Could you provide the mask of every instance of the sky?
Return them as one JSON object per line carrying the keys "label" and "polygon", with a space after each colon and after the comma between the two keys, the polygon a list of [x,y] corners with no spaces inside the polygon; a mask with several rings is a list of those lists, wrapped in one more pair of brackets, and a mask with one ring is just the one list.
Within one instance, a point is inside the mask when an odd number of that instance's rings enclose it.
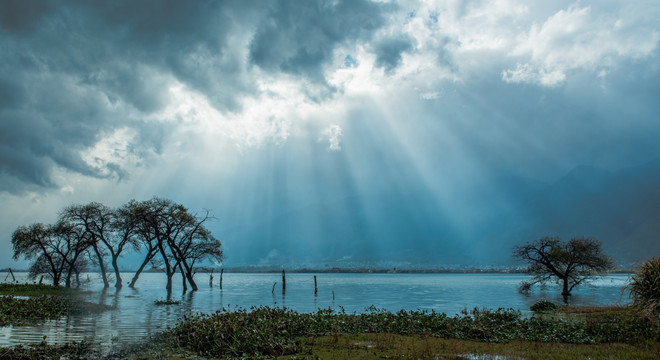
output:
{"label": "sky", "polygon": [[[226,265],[265,264],[331,264],[338,260],[448,264],[456,254],[486,263],[507,263],[506,249],[490,256],[474,224],[509,206],[506,197],[493,179],[514,178],[551,184],[580,164],[613,171],[660,157],[660,21],[660,4],[656,1],[451,1],[310,1],[59,1],[7,0],[0,3],[0,267],[27,267],[25,261],[12,261],[11,234],[18,226],[39,222],[52,223],[63,206],[99,201],[111,207],[160,195],[200,212],[209,209],[216,219],[208,226],[223,243]],[[477,188],[495,195],[481,206],[471,199]]]}

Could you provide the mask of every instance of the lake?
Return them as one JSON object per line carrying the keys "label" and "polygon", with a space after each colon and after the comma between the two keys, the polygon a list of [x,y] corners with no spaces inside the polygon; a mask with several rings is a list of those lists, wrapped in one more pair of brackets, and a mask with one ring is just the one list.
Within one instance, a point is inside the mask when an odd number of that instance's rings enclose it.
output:
{"label": "lake", "polygon": [[[86,339],[105,346],[122,343],[139,341],[174,324],[183,316],[198,313],[210,313],[223,309],[249,308],[255,306],[285,307],[301,312],[312,312],[319,308],[350,312],[362,312],[370,306],[391,311],[406,310],[423,310],[441,312],[453,315],[464,309],[481,308],[512,308],[527,313],[531,305],[544,298],[561,304],[560,288],[553,284],[544,290],[536,289],[529,295],[520,294],[517,290],[520,282],[529,276],[522,274],[367,274],[325,273],[317,274],[318,294],[314,295],[314,274],[286,274],[286,294],[282,293],[281,273],[224,273],[223,290],[219,286],[219,274],[215,274],[213,287],[209,286],[209,274],[199,274],[195,277],[200,289],[183,293],[180,276],[176,276],[171,298],[180,304],[155,306],[154,301],[167,299],[165,274],[144,273],[134,289],[125,287],[118,291],[113,287],[104,290],[97,274],[85,274],[81,277],[86,283],[82,288],[89,291],[86,301],[112,305],[115,309],[91,316],[72,316],[32,326],[0,327],[0,346],[41,342],[45,335],[47,343],[62,343]],[[630,280],[628,274],[614,274],[595,280],[589,285],[576,288],[570,301],[572,305],[601,305],[624,304],[630,300],[622,290]],[[131,280],[132,272],[121,275],[125,282]],[[27,274],[19,273],[16,277],[25,283]],[[7,273],[0,273],[0,280],[5,279]]]}

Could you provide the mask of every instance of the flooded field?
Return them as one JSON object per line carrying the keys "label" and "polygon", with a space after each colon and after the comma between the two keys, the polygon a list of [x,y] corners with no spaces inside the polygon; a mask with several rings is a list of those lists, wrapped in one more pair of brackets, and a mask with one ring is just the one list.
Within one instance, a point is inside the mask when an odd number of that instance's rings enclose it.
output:
{"label": "flooded field", "polygon": [[[312,312],[320,308],[351,312],[361,312],[370,306],[391,311],[405,310],[425,310],[455,314],[466,308],[512,308],[527,312],[532,304],[542,299],[561,303],[560,289],[553,286],[524,295],[517,292],[518,284],[527,276],[520,274],[317,274],[318,294],[314,295],[314,274],[287,274],[285,294],[281,287],[281,273],[225,273],[221,290],[217,273],[214,278],[214,285],[210,287],[208,274],[197,274],[196,279],[200,288],[197,292],[183,292],[177,281],[169,298],[165,288],[165,274],[149,273],[142,275],[134,290],[126,286],[118,291],[112,287],[105,290],[96,274],[83,274],[86,301],[109,305],[115,309],[91,316],[70,316],[33,325],[0,328],[0,346],[41,341],[45,338],[48,343],[61,343],[86,339],[108,346],[128,342],[135,342],[175,324],[183,316],[198,313],[210,313],[224,309],[231,310],[256,306],[287,307],[300,312]],[[601,305],[627,303],[629,298],[622,291],[628,280],[628,274],[615,274],[594,281],[591,285],[576,289],[571,299],[573,305]],[[155,301],[168,299],[178,303],[169,305],[156,305]],[[18,273],[19,281],[26,281],[24,273]],[[123,274],[124,279],[130,279],[131,274]],[[0,273],[0,280],[5,278],[6,274]]]}

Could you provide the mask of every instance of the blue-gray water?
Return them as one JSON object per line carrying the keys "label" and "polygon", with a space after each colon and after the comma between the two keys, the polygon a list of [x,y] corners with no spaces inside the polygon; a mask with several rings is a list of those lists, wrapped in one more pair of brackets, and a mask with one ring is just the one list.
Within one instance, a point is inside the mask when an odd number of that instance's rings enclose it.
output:
{"label": "blue-gray water", "polygon": [[[114,310],[91,316],[72,316],[34,326],[0,327],[0,346],[41,341],[45,335],[48,343],[59,343],[87,339],[106,346],[116,343],[133,342],[173,325],[183,316],[193,313],[210,313],[222,309],[249,308],[253,306],[284,306],[300,312],[312,312],[319,308],[344,309],[348,312],[360,312],[372,305],[380,309],[395,311],[402,309],[443,312],[452,315],[466,308],[512,308],[527,312],[531,305],[542,298],[561,303],[560,290],[555,284],[544,290],[536,289],[529,295],[522,295],[517,290],[519,282],[527,277],[521,274],[318,274],[318,295],[314,296],[313,274],[287,274],[285,296],[281,288],[281,274],[275,273],[260,274],[224,273],[222,291],[219,286],[219,274],[214,275],[214,287],[209,287],[209,274],[198,274],[196,278],[200,291],[182,293],[180,277],[175,278],[172,300],[181,301],[178,305],[156,306],[153,301],[167,299],[164,274],[148,273],[142,275],[135,289],[125,287],[118,292],[113,288],[104,290],[96,275],[89,275],[89,281],[83,288],[91,292],[86,300],[114,306]],[[571,300],[573,305],[598,305],[627,303],[629,297],[621,291],[628,281],[628,275],[618,274],[602,278],[575,290]],[[124,281],[130,280],[132,274],[123,274]],[[24,281],[25,274],[18,274],[19,280]],[[0,281],[7,275],[0,272]],[[273,292],[273,282],[277,282]],[[87,281],[88,275],[82,276]]]}

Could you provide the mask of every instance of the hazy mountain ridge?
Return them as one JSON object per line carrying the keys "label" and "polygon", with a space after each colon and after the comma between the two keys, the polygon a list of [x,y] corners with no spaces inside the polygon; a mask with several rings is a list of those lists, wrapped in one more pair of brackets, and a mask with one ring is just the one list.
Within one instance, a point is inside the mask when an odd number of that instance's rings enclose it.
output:
{"label": "hazy mountain ridge", "polygon": [[424,190],[360,195],[351,194],[326,202],[277,211],[278,215],[268,219],[257,219],[252,223],[224,230],[220,237],[237,245],[228,255],[236,264],[306,264],[332,267],[339,262],[358,264],[383,263],[455,265],[511,264],[511,246],[546,235],[568,238],[575,236],[593,236],[603,241],[606,250],[622,264],[660,254],[660,159],[648,163],[615,171],[608,171],[589,166],[578,166],[555,182],[548,184],[532,179],[507,176],[477,183],[463,193],[456,194],[456,201],[442,203]]}
{"label": "hazy mountain ridge", "polygon": [[613,172],[609,172],[598,168],[582,166],[574,169],[558,181],[537,194],[526,206],[531,215],[532,225],[530,232],[537,234],[556,234],[565,237],[585,235],[595,237],[602,240],[607,251],[620,261],[632,261],[660,254],[660,187],[660,159],[642,165],[626,168]]}

